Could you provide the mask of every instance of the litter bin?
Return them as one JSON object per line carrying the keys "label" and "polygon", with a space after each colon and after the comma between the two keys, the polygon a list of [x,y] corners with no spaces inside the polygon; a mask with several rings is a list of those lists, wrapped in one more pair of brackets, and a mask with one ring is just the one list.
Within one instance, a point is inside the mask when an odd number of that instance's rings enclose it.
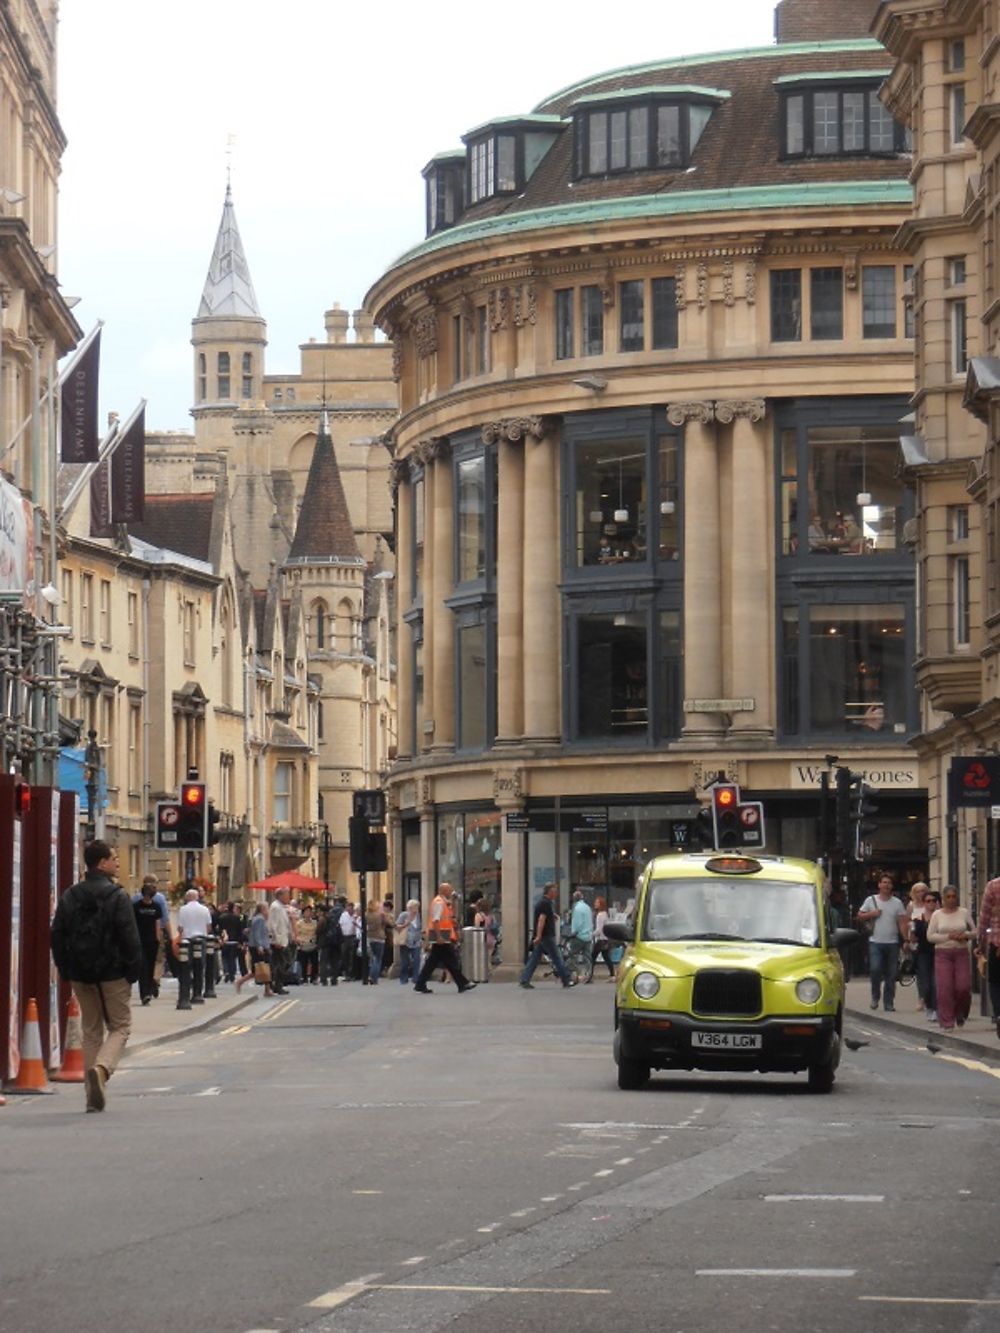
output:
{"label": "litter bin", "polygon": [[465,927],[463,931],[462,954],[462,964],[464,973],[470,981],[480,983],[488,981],[488,962],[486,950],[486,933],[484,927]]}

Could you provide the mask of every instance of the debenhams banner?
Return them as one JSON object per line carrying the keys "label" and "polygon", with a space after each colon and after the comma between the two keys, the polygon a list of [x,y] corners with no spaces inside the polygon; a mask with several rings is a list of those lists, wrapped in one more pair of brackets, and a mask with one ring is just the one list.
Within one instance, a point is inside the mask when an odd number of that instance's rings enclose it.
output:
{"label": "debenhams banner", "polygon": [[34,575],[33,521],[30,504],[13,485],[0,478],[0,592],[25,592]]}
{"label": "debenhams banner", "polygon": [[[853,772],[860,773],[866,782],[878,789],[914,789],[919,787],[919,773],[916,761],[875,758],[863,759],[852,756],[843,756],[840,762]],[[818,789],[822,772],[832,772],[820,763],[795,762],[790,766],[790,787],[794,789]]]}

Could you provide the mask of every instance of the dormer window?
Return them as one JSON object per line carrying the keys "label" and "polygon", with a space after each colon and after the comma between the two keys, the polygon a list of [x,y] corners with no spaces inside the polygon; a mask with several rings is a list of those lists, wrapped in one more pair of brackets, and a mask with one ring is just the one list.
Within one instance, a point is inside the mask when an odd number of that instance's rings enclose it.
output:
{"label": "dormer window", "polygon": [[478,127],[462,137],[467,147],[466,160],[465,199],[469,207],[497,195],[519,193],[564,127],[560,116],[539,114],[508,118]]}
{"label": "dormer window", "polygon": [[426,184],[426,226],[428,235],[452,226],[459,220],[463,207],[466,154],[461,150],[453,153],[444,153],[434,158],[424,169],[423,174]]}
{"label": "dormer window", "polygon": [[730,96],[726,91],[689,86],[644,88],[600,94],[580,99],[573,108],[574,136],[574,174],[577,179],[639,170],[682,168],[687,165],[717,105]]}
{"label": "dormer window", "polygon": [[810,157],[892,155],[909,150],[910,144],[907,128],[897,123],[879,99],[878,90],[884,77],[880,72],[866,72],[860,81],[855,74],[830,74],[788,77],[777,81],[782,100],[782,157]]}

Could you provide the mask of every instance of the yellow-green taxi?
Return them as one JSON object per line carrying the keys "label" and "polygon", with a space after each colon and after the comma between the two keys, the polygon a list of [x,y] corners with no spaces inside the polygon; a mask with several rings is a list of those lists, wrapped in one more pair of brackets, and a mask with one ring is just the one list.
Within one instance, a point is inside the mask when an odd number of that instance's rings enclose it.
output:
{"label": "yellow-green taxi", "polygon": [[641,881],[632,924],[608,924],[607,936],[627,943],[616,981],[614,1050],[620,1089],[640,1089],[654,1069],[684,1069],[807,1072],[811,1091],[830,1092],[839,1061],[845,988],[839,948],[857,937],[853,930],[835,930],[823,890],[823,871],[815,863],[804,860],[729,852],[664,855],[648,863]]}

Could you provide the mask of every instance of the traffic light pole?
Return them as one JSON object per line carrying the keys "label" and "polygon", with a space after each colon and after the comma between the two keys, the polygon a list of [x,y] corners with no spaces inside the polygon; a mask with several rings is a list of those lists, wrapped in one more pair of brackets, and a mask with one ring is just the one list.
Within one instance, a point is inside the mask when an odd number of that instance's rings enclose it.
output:
{"label": "traffic light pole", "polygon": [[359,874],[360,896],[361,930],[362,978],[362,985],[370,985],[370,970],[368,954],[366,873],[363,869]]}

